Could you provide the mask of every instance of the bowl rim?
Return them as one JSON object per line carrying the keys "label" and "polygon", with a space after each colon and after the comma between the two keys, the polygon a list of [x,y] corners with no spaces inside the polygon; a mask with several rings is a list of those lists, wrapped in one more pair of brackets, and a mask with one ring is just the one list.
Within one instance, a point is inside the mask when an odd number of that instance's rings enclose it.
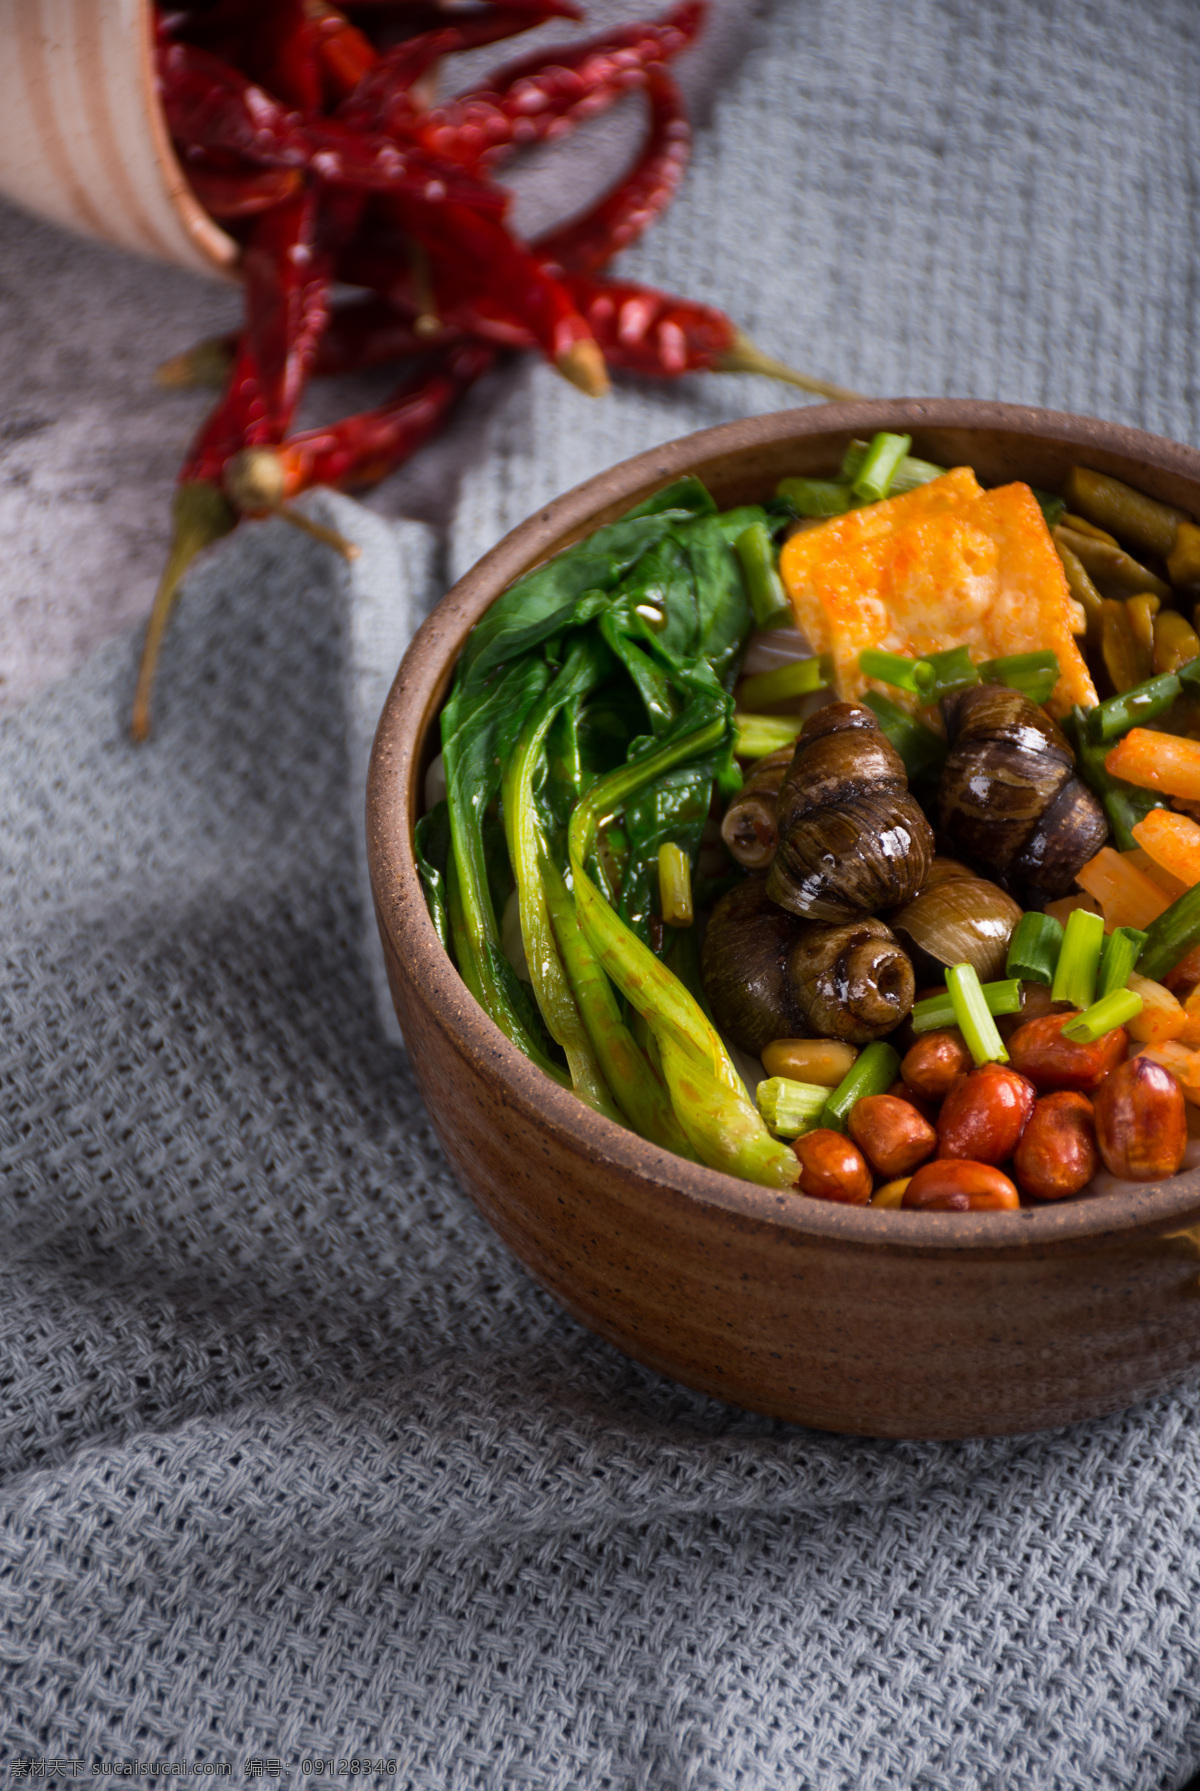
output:
{"label": "bowl rim", "polygon": [[672,1194],[746,1224],[770,1226],[783,1241],[835,1243],[893,1254],[996,1257],[1059,1245],[1075,1251],[1120,1244],[1200,1223],[1200,1168],[1122,1193],[995,1213],[905,1213],[819,1201],[747,1182],[679,1157],[588,1108],[572,1092],[554,1083],[513,1045],[468,992],[438,938],[425,903],[411,843],[422,749],[466,634],[485,608],[518,576],[637,502],[642,495],[709,460],[792,438],[942,428],[1033,435],[1046,442],[1142,465],[1200,486],[1200,451],[1132,427],[1037,407],[980,400],[900,398],[821,404],[740,419],[675,439],[618,463],[555,498],[511,531],[447,592],[413,638],[395,677],[378,723],[368,777],[366,817],[369,867],[378,923],[392,954],[421,984],[426,1021],[441,1028],[476,1067],[503,1085],[505,1101],[582,1155],[620,1170],[656,1193]]}

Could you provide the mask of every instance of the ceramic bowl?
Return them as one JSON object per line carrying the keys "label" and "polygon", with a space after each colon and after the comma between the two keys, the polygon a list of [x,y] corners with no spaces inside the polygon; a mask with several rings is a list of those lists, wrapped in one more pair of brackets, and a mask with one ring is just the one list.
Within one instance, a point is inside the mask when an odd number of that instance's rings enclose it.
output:
{"label": "ceramic bowl", "polygon": [[148,0],[0,0],[0,193],[48,220],[106,242],[211,276],[231,278],[238,246],[209,218],[190,191],[172,148],[155,92],[152,55],[152,10]]}
{"label": "ceramic bowl", "polygon": [[452,669],[469,630],[504,587],[536,564],[687,471],[702,477],[722,507],[765,498],[784,474],[834,471],[849,440],[885,428],[912,433],[915,453],[944,465],[972,464],[987,483],[1019,477],[1053,490],[1075,462],[1113,473],[1151,494],[1200,514],[1200,452],[1130,429],[1031,408],[939,399],[831,405],[758,417],[691,436],[623,463],[562,496],[516,529],[455,586],[422,628],[402,663],[379,724],[369,781],[368,830],[373,891],[396,1010],[433,1123],[464,1188],[527,1269],[580,1321],[643,1363],[727,1401],[825,1429],[881,1437],[953,1437],[1030,1431],[1107,1413],[1179,1383],[1200,1369],[1200,1171],[1124,1193],[1005,1213],[959,1215],[847,1208],[749,1184],[674,1157],[593,1112],[541,1074],[501,1033],[466,991],[430,923],[414,861],[411,835]]}

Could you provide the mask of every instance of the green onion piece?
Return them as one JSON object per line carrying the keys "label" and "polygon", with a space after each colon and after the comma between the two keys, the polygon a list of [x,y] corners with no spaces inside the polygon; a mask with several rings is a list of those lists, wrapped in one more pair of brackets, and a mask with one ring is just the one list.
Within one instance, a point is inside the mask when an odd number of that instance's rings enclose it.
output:
{"label": "green onion piece", "polygon": [[980,674],[972,662],[967,646],[961,646],[931,655],[919,662],[916,675],[918,691],[924,704],[929,705],[956,691],[980,683]]}
{"label": "green onion piece", "polygon": [[1200,694],[1200,657],[1191,660],[1179,668],[1177,673],[1181,685],[1186,693],[1194,697]]}
{"label": "green onion piece", "polygon": [[658,854],[658,870],[661,916],[664,923],[677,927],[690,927],[694,920],[694,912],[691,879],[691,866],[689,856],[677,843],[668,841],[661,843]]}
{"label": "green onion piece", "polygon": [[1060,520],[1066,509],[1066,500],[1031,486],[1032,492],[1042,511],[1047,526],[1052,527]]}
{"label": "green onion piece", "polygon": [[1104,701],[1087,712],[1087,727],[1092,740],[1105,745],[1135,726],[1151,720],[1171,707],[1181,693],[1181,678],[1175,673],[1166,673],[1129,689]]}
{"label": "green onion piece", "polygon": [[1006,975],[1050,986],[1065,934],[1062,924],[1052,916],[1038,912],[1030,912],[1023,915],[1010,939],[1006,965]]}
{"label": "green onion piece", "polygon": [[1138,973],[1154,981],[1161,981],[1200,940],[1200,883],[1182,895],[1153,922],[1148,930],[1147,940],[1137,964]]}
{"label": "green onion piece", "polygon": [[915,779],[927,770],[940,770],[948,754],[947,743],[928,726],[910,715],[886,695],[867,691],[861,699],[877,716],[882,730],[901,757],[909,780]]}
{"label": "green onion piece", "polygon": [[776,551],[770,532],[765,522],[759,521],[752,524],[737,537],[735,549],[757,627],[764,630],[790,624],[794,619],[779,572]]}
{"label": "green onion piece", "polygon": [[1091,1043],[1137,1016],[1143,1009],[1143,998],[1131,990],[1121,987],[1109,993],[1063,1026],[1061,1035],[1075,1042]]}
{"label": "green onion piece", "polygon": [[803,726],[801,717],[769,716],[736,712],[734,717],[735,735],[735,752],[738,757],[753,759],[763,758],[794,741]]}
{"label": "green onion piece", "polygon": [[1077,704],[1062,726],[1076,752],[1076,772],[1099,798],[1112,829],[1118,851],[1130,851],[1138,846],[1131,829],[1152,810],[1163,805],[1163,799],[1155,793],[1111,776],[1107,771],[1105,762],[1107,749],[1090,738],[1085,711]]}
{"label": "green onion piece", "polygon": [[911,436],[879,432],[873,438],[851,488],[855,496],[867,503],[887,498],[896,472],[912,444]]}
{"label": "green onion piece", "polygon": [[756,1100],[763,1119],[772,1132],[781,1137],[792,1138],[815,1128],[829,1095],[828,1088],[779,1077],[759,1082],[756,1091]]}
{"label": "green onion piece", "polygon": [[859,669],[864,676],[876,679],[913,694],[919,694],[921,686],[918,681],[918,673],[925,662],[880,649],[866,648],[859,653]]}
{"label": "green onion piece", "polygon": [[740,690],[740,699],[752,709],[802,697],[829,686],[832,676],[832,660],[828,654],[797,660],[774,669],[745,679]]}
{"label": "green onion piece", "polygon": [[1052,998],[1056,1001],[1066,1001],[1082,1012],[1092,1004],[1095,994],[1097,975],[1104,939],[1104,924],[1101,916],[1083,909],[1075,909],[1068,918],[1062,945],[1052,984]]}
{"label": "green onion piece", "polygon": [[[914,1033],[919,1034],[958,1025],[957,1012],[948,988],[916,1004],[911,1012],[910,1021]],[[1015,976],[1008,979],[979,986],[988,1012],[993,1015],[1018,1013],[1022,1005],[1021,979]]]}
{"label": "green onion piece", "polygon": [[1034,703],[1045,703],[1052,693],[1060,675],[1059,661],[1054,651],[1046,650],[1022,654],[1010,655],[983,662],[977,668],[981,682],[1002,684],[1018,690]]}
{"label": "green onion piece", "polygon": [[[892,478],[889,490],[891,496],[901,495],[944,475],[947,469],[907,454],[900,462]],[[848,483],[852,483],[861,470],[870,446],[865,440],[855,440],[847,449],[842,462],[841,478]]]}
{"label": "green onion piece", "polygon": [[967,962],[947,968],[946,979],[956,1021],[977,1066],[992,1062],[1008,1063],[1009,1057],[999,1033],[974,967]]}
{"label": "green onion piece", "polygon": [[799,516],[826,518],[842,514],[851,508],[853,501],[852,493],[847,485],[838,482],[791,476],[780,481],[776,488],[776,496],[788,500]]}
{"label": "green onion piece", "polygon": [[896,1050],[885,1042],[878,1041],[868,1045],[861,1051],[852,1068],[832,1092],[826,1090],[826,1098],[820,1118],[820,1125],[843,1132],[849,1111],[859,1099],[883,1093],[896,1081],[899,1074],[900,1058]]}
{"label": "green onion piece", "polygon": [[1147,940],[1147,933],[1134,928],[1120,927],[1106,938],[1100,962],[1096,994],[1098,1000],[1125,987]]}

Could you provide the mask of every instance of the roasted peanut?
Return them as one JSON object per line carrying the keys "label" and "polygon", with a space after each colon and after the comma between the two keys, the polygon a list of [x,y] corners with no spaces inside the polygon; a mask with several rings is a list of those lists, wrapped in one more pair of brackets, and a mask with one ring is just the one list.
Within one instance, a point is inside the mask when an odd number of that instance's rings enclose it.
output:
{"label": "roasted peanut", "polygon": [[909,1184],[911,1177],[902,1177],[886,1183],[877,1188],[870,1203],[873,1207],[885,1209],[897,1209],[902,1206],[904,1194]]}
{"label": "roasted peanut", "polygon": [[940,1102],[918,1094],[899,1077],[885,1092],[890,1096],[906,1102],[911,1106],[926,1120],[935,1127]]}
{"label": "roasted peanut", "polygon": [[906,1174],[934,1153],[938,1141],[936,1131],[911,1103],[888,1094],[863,1097],[850,1109],[846,1128],[875,1171],[889,1179]]}
{"label": "roasted peanut", "polygon": [[1042,1200],[1059,1200],[1079,1192],[1093,1177],[1100,1166],[1092,1102],[1085,1095],[1072,1091],[1060,1091],[1038,1098],[1013,1156],[1016,1178],[1023,1191]]}
{"label": "roasted peanut", "polygon": [[1187,1141],[1187,1126],[1183,1092],[1171,1072],[1141,1054],[1118,1066],[1102,1083],[1094,1098],[1097,1147],[1111,1174],[1130,1181],[1151,1181],[1174,1174],[1182,1163]]}
{"label": "roasted peanut", "polygon": [[1106,1076],[1124,1059],[1128,1045],[1128,1035],[1123,1028],[1117,1028],[1092,1043],[1080,1043],[1062,1037],[1062,1028],[1076,1015],[1068,1012],[1036,1019],[1018,1029],[1007,1042],[1012,1067],[1030,1079],[1039,1093],[1067,1090],[1086,1092],[1096,1089]]}
{"label": "roasted peanut", "polygon": [[943,1158],[963,1159],[995,1165],[1006,1161],[1013,1153],[1035,1103],[1035,1089],[1024,1076],[1006,1066],[988,1063],[957,1080],[944,1101],[938,1119],[938,1155]]}
{"label": "roasted peanut", "polygon": [[918,1038],[901,1062],[901,1078],[916,1095],[936,1101],[943,1099],[957,1076],[970,1070],[972,1061],[961,1032],[955,1028],[930,1032]]}
{"label": "roasted peanut", "polygon": [[1019,1206],[1018,1192],[1012,1181],[993,1165],[964,1159],[941,1159],[921,1166],[909,1181],[901,1203],[906,1210],[979,1211],[1015,1209]]}
{"label": "roasted peanut", "polygon": [[865,1159],[854,1143],[840,1133],[827,1128],[818,1128],[796,1139],[794,1149],[800,1164],[799,1190],[810,1197],[850,1204],[866,1204],[871,1196],[873,1180]]}
{"label": "roasted peanut", "polygon": [[856,1047],[837,1040],[819,1039],[779,1039],[768,1044],[762,1049],[761,1059],[768,1077],[782,1077],[812,1085],[836,1088],[852,1068],[858,1054]]}

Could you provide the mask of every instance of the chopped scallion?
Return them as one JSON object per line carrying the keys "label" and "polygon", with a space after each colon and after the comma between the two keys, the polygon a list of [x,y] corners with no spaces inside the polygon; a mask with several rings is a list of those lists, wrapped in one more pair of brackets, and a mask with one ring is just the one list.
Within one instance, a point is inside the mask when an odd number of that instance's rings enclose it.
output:
{"label": "chopped scallion", "polygon": [[872,438],[862,464],[852,482],[853,494],[865,502],[880,501],[888,496],[895,474],[912,444],[911,436],[880,432]]}
{"label": "chopped scallion", "polygon": [[789,624],[793,619],[786,592],[779,574],[776,549],[766,522],[759,521],[752,524],[737,537],[735,548],[757,627],[765,630]]}
{"label": "chopped scallion", "polygon": [[884,1093],[896,1080],[899,1074],[900,1058],[896,1050],[885,1042],[875,1041],[862,1050],[851,1069],[831,1094],[827,1089],[820,1120],[822,1126],[841,1131],[845,1129],[846,1119],[855,1102],[865,1097]]}
{"label": "chopped scallion", "polygon": [[828,655],[799,659],[770,671],[746,678],[741,685],[740,699],[754,709],[805,696],[828,686],[832,676],[832,662]]}
{"label": "chopped scallion", "polygon": [[790,502],[799,516],[825,518],[843,514],[853,506],[853,495],[848,485],[839,482],[801,477],[789,477],[780,481],[776,488],[776,495]]}
{"label": "chopped scallion", "polygon": [[1056,1001],[1066,1001],[1082,1012],[1091,1006],[1095,995],[1097,975],[1104,939],[1104,924],[1101,916],[1084,909],[1076,909],[1069,915],[1052,985],[1052,998]]}
{"label": "chopped scallion", "polygon": [[1018,690],[1032,702],[1040,704],[1048,701],[1061,674],[1057,655],[1051,649],[1029,653],[1010,655],[983,662],[977,668],[981,682],[1002,684]]}
{"label": "chopped scallion", "polygon": [[756,1100],[764,1121],[777,1136],[792,1138],[812,1129],[816,1126],[829,1095],[827,1088],[776,1076],[759,1083],[756,1090]]}
{"label": "chopped scallion", "polygon": [[1062,1027],[1062,1035],[1075,1042],[1092,1043],[1138,1015],[1143,1009],[1143,998],[1127,988],[1119,988],[1106,995]]}
{"label": "chopped scallion", "polygon": [[[893,475],[889,489],[889,496],[899,496],[945,475],[946,468],[906,454]],[[842,463],[841,478],[848,483],[852,483],[861,470],[870,446],[866,441],[856,440],[847,448]]]}
{"label": "chopped scallion", "polygon": [[975,970],[968,962],[947,968],[946,983],[950,996],[955,1018],[977,1067],[989,1062],[1008,1062],[1009,1058]]}
{"label": "chopped scallion", "polygon": [[967,646],[959,646],[929,656],[918,663],[916,675],[919,694],[926,705],[931,705],[956,691],[980,683],[980,674],[972,662]]}
{"label": "chopped scallion", "polygon": [[919,694],[921,688],[918,675],[925,662],[877,648],[866,648],[859,653],[859,670],[864,676],[876,679],[913,694]]}
{"label": "chopped scallion", "polygon": [[[958,1025],[957,1012],[948,988],[915,1004],[910,1016],[911,1027],[917,1035]],[[989,1013],[993,1015],[1018,1013],[1022,1005],[1021,977],[1015,976],[1008,979],[979,986]]]}
{"label": "chopped scallion", "polygon": [[1063,924],[1052,916],[1038,912],[1030,912],[1023,915],[1010,939],[1006,965],[1007,976],[1051,986],[1064,935]]}
{"label": "chopped scallion", "polygon": [[1147,941],[1148,933],[1134,928],[1120,927],[1106,938],[1100,961],[1096,994],[1099,999],[1125,987]]}
{"label": "chopped scallion", "polygon": [[803,723],[801,717],[769,716],[736,712],[734,718],[736,755],[743,758],[756,759],[763,758],[794,741],[800,732]]}
{"label": "chopped scallion", "polygon": [[865,692],[862,700],[877,716],[881,729],[900,755],[910,781],[925,771],[939,769],[946,759],[948,750],[946,742],[928,726],[910,715],[889,697],[875,692]]}

